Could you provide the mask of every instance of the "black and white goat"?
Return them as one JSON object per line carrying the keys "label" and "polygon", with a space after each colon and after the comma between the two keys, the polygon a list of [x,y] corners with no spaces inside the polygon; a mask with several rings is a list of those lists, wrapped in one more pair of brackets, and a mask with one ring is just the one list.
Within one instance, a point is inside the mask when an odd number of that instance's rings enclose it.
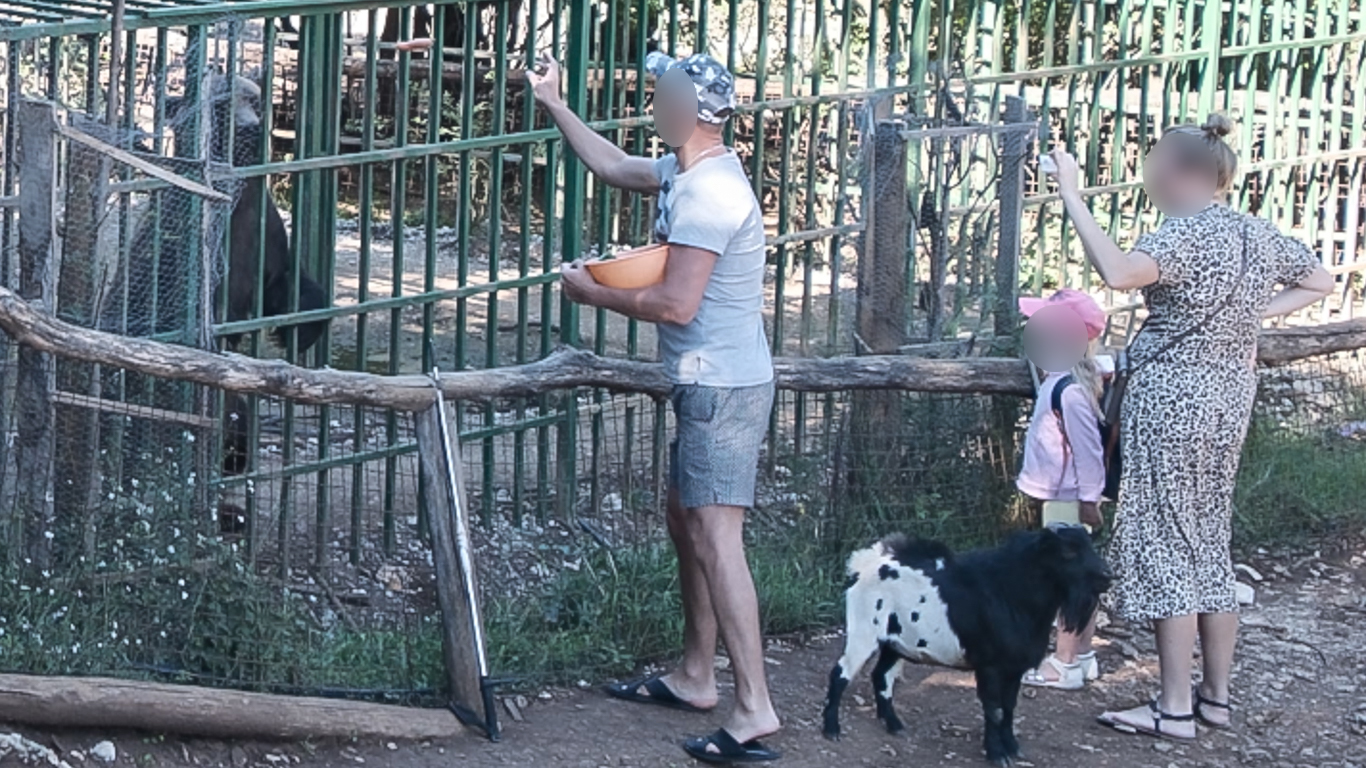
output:
{"label": "black and white goat", "polygon": [[1089,535],[1079,528],[1059,528],[1017,534],[1000,547],[956,556],[943,544],[894,536],[852,554],[848,562],[846,647],[843,655],[831,672],[824,714],[825,737],[840,738],[839,704],[852,677],[880,650],[872,675],[878,717],[893,734],[905,729],[892,706],[892,688],[905,661],[974,670],[985,721],[984,745],[989,761],[1008,766],[1021,755],[1012,724],[1023,675],[1044,660],[1054,620],[1061,615],[1062,625],[1071,632],[1084,627],[1110,583],[1110,570],[1092,545]]}

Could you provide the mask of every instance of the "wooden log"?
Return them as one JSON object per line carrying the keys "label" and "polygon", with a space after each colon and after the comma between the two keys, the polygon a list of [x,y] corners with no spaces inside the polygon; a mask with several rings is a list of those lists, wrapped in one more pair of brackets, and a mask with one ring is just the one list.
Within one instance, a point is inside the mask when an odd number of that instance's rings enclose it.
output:
{"label": "wooden log", "polygon": [[[431,381],[417,375],[383,376],[369,373],[295,367],[281,360],[261,360],[234,354],[213,352],[75,327],[36,310],[12,291],[0,286],[0,329],[36,353],[52,353],[170,380],[193,382],[232,391],[291,399],[309,404],[351,404],[417,412],[431,405]],[[776,358],[777,387],[789,391],[818,392],[889,389],[930,392],[1032,396],[1033,390],[1025,361],[1011,358],[932,359],[891,354],[818,359]],[[664,398],[671,389],[660,364],[605,358],[583,349],[562,349],[535,363],[493,369],[444,373],[440,381],[446,399],[479,402],[534,396],[583,386]],[[1272,366],[1326,354],[1366,348],[1366,318],[1308,327],[1267,330],[1261,336],[1259,360]]]}
{"label": "wooden log", "polygon": [[39,727],[125,729],[225,739],[264,739],[297,740],[333,738],[378,738],[407,741],[453,737],[463,732],[457,720],[447,710],[419,709],[335,699],[272,695],[118,679],[0,675],[0,720]]}
{"label": "wooden log", "polygon": [[1258,342],[1258,362],[1269,365],[1280,365],[1311,357],[1356,349],[1366,348],[1366,318],[1318,325],[1263,330]]}
{"label": "wooden log", "polygon": [[[55,352],[67,357],[101,363],[163,379],[203,384],[231,391],[285,398],[312,404],[351,404],[420,412],[431,405],[431,381],[420,375],[383,376],[361,372],[301,368],[279,360],[261,360],[230,353],[224,354],[75,327],[31,307],[11,291],[0,286],[0,326],[18,342],[40,352]],[[600,358],[585,350],[563,350],[541,361],[523,366],[442,374],[442,387],[445,398],[481,402],[511,397],[528,397],[577,386],[600,387],[609,390],[667,396],[670,386],[658,364]]]}
{"label": "wooden log", "polygon": [[453,702],[471,712],[478,712],[483,708],[480,670],[477,658],[477,640],[474,633],[475,608],[467,599],[469,586],[461,569],[456,541],[459,534],[455,527],[460,524],[454,513],[457,504],[464,505],[463,490],[458,479],[462,470],[458,436],[453,435],[447,445],[457,478],[455,492],[457,497],[452,498],[449,477],[452,469],[444,461],[439,409],[447,406],[437,398],[435,388],[429,387],[429,408],[417,414],[416,429],[422,468],[421,478],[427,507],[438,598],[442,616],[443,656]]}

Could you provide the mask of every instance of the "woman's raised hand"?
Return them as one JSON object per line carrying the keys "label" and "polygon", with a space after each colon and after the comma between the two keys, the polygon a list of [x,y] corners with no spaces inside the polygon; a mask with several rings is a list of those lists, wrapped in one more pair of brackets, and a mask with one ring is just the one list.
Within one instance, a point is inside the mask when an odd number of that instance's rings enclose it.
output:
{"label": "woman's raised hand", "polygon": [[1056,166],[1057,171],[1052,174],[1058,186],[1059,194],[1065,194],[1080,192],[1080,172],[1078,163],[1075,157],[1064,149],[1054,148],[1049,155]]}

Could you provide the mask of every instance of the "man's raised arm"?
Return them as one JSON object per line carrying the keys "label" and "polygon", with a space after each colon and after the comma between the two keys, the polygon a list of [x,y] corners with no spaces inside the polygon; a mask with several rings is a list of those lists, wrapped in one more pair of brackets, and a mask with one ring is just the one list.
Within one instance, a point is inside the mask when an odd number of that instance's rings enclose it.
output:
{"label": "man's raised arm", "polygon": [[591,129],[569,108],[560,95],[560,69],[558,63],[543,54],[537,68],[526,72],[526,77],[533,90],[536,101],[544,108],[559,129],[574,152],[599,179],[612,186],[648,194],[656,193],[660,187],[651,159],[630,156],[619,147]]}

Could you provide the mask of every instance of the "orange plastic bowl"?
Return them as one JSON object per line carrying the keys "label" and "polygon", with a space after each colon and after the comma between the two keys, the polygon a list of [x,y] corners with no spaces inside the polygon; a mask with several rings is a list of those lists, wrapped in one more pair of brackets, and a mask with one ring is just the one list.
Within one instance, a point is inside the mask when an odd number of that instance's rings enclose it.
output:
{"label": "orange plastic bowl", "polygon": [[587,261],[585,265],[593,277],[599,284],[609,287],[621,289],[637,289],[655,285],[663,281],[669,252],[668,244],[653,244],[627,250],[617,254],[612,259]]}

